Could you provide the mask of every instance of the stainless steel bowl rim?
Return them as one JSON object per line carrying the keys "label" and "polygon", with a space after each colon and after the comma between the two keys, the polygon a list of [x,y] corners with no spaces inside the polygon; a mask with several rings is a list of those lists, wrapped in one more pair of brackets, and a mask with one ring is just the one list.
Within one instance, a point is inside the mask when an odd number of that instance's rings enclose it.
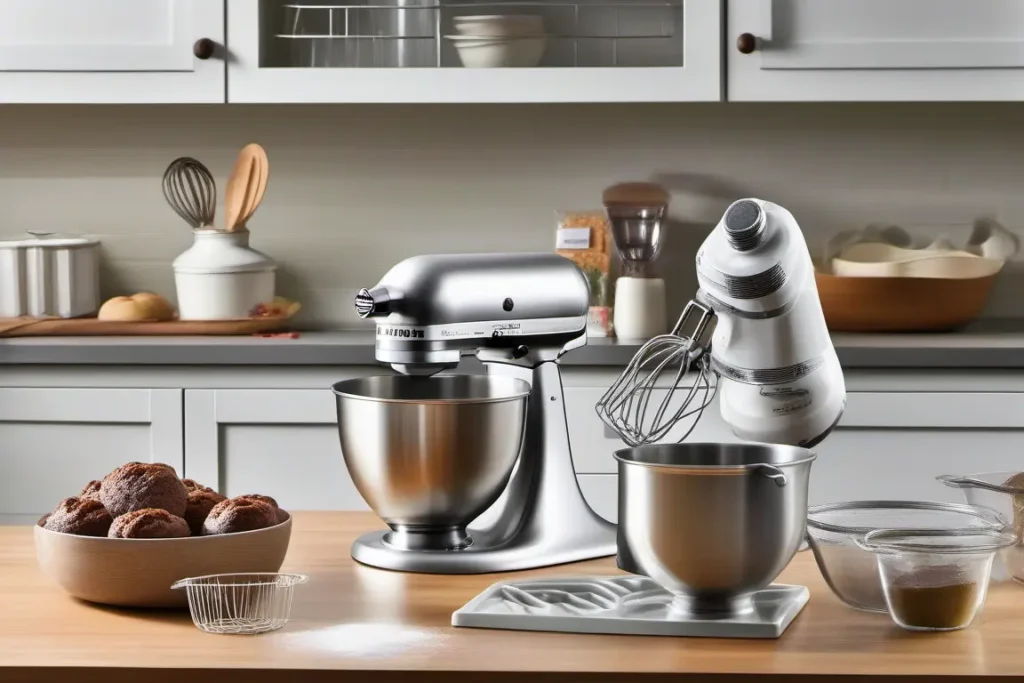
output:
{"label": "stainless steel bowl rim", "polygon": [[[638,450],[642,450],[644,446],[619,449],[612,455],[618,462],[629,465],[633,465],[655,469],[673,469],[692,470],[712,472],[752,470],[766,468],[774,468],[783,469],[801,465],[814,461],[818,455],[812,451],[808,451],[808,455],[804,458],[783,463],[773,463],[765,462],[723,465],[701,465],[640,462],[623,457],[621,454]],[[690,446],[705,446],[718,445],[711,442],[693,442]],[[764,445],[762,444],[749,444],[753,445]]]}
{"label": "stainless steel bowl rim", "polygon": [[[889,554],[902,554],[907,553],[937,555],[955,554],[960,555],[985,554],[992,553],[1015,544],[1018,540],[1014,534],[999,530],[978,528],[980,529],[937,529],[932,530],[912,529],[878,529],[867,534],[864,538],[856,541],[858,547],[871,552]],[[918,543],[897,542],[896,538],[947,538],[952,539],[970,536],[988,536],[992,542],[968,546],[952,543],[945,545],[933,545]]]}
{"label": "stainless steel bowl rim", "polygon": [[[377,377],[391,378],[391,376],[383,375],[342,380],[332,385],[332,390],[335,395],[349,399],[380,403],[407,404],[421,405],[426,404],[482,404],[497,403],[520,400],[529,396],[531,389],[529,383],[518,379],[506,377],[485,376],[490,381],[496,380],[517,387],[505,395],[490,397],[438,398],[407,399],[401,398],[385,398],[353,393],[342,388],[345,384],[354,384]],[[424,381],[433,381],[447,376],[436,376],[428,378],[420,378]]]}
{"label": "stainless steel bowl rim", "polygon": [[[948,512],[965,514],[987,522],[989,529],[1002,530],[1008,527],[1008,522],[994,510],[982,506],[965,504],[919,501],[871,500],[867,501],[851,501],[823,504],[810,507],[808,511],[807,526],[819,530],[841,534],[864,535],[880,529],[880,527],[856,527],[839,525],[813,519],[813,515],[827,512],[849,510],[882,510],[886,509]],[[977,527],[982,530],[987,527]]]}

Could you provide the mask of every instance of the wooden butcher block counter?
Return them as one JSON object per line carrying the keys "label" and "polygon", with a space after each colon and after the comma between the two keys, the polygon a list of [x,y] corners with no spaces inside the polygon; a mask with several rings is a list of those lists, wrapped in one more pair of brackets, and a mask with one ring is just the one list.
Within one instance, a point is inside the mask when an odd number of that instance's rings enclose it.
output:
{"label": "wooden butcher block counter", "polygon": [[[297,513],[285,570],[309,574],[310,582],[297,588],[291,622],[282,630],[259,636],[206,635],[195,628],[186,613],[119,610],[94,606],[71,599],[37,571],[31,527],[0,527],[0,681],[184,683],[224,683],[352,681],[620,681],[861,680],[939,681],[970,676],[990,676],[989,680],[1024,676],[1024,587],[1013,584],[994,585],[983,615],[967,630],[940,634],[909,633],[894,626],[886,615],[865,614],[845,607],[829,592],[808,552],[799,554],[779,581],[809,586],[812,599],[785,634],[775,641],[583,635],[451,628],[451,613],[492,583],[509,575],[443,576],[401,574],[359,566],[348,557],[349,546],[359,533],[381,525],[373,515],[365,513]],[[610,559],[515,574],[515,578],[619,573]]]}

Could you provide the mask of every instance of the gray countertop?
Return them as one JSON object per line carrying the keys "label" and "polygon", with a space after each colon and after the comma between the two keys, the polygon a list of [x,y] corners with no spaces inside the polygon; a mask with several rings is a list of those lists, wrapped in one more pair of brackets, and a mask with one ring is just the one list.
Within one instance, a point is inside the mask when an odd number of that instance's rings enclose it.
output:
{"label": "gray countertop", "polygon": [[[219,365],[281,365],[285,366],[374,365],[373,333],[368,331],[318,332],[303,332],[298,339],[251,337],[46,337],[0,339],[0,364]],[[848,368],[1024,368],[1024,320],[980,322],[960,332],[931,334],[834,334],[833,338],[841,363]],[[567,354],[563,360],[564,365],[589,366],[624,366],[642,342],[592,338],[586,347]]]}

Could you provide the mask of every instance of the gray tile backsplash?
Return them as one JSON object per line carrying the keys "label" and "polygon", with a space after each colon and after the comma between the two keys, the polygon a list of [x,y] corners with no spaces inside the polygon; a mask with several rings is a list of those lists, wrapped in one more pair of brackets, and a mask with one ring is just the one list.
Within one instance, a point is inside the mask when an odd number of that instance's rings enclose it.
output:
{"label": "gray tile backsplash", "polygon": [[[222,191],[238,148],[251,140],[262,143],[270,155],[271,177],[264,205],[250,224],[253,244],[281,261],[280,293],[303,302],[305,323],[322,327],[352,326],[351,297],[359,287],[371,285],[390,265],[411,254],[448,251],[551,250],[555,210],[597,208],[602,187],[623,179],[659,179],[673,190],[673,221],[661,267],[669,283],[671,308],[679,308],[695,288],[691,262],[697,246],[728,204],[739,196],[759,196],[788,206],[816,249],[835,231],[879,221],[909,225],[916,231],[962,238],[974,216],[994,215],[1015,232],[1024,227],[1024,132],[1019,105],[893,104],[693,105],[587,106],[0,106],[0,236],[39,228],[95,235],[104,242],[104,294],[154,290],[174,298],[170,261],[190,244],[189,230],[164,203],[159,182],[166,164],[177,155],[193,155],[209,165]],[[1024,270],[1007,269],[986,313],[994,318],[1024,315],[1020,292]]]}

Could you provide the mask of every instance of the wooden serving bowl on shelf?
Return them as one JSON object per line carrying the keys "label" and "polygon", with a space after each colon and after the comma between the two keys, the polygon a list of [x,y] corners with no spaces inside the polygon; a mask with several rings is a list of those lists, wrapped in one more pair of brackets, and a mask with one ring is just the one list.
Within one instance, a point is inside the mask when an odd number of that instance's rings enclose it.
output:
{"label": "wooden serving bowl on shelf", "polygon": [[935,332],[955,330],[975,320],[982,312],[997,275],[966,279],[913,278],[893,277],[842,277],[816,272],[815,276],[820,299],[828,329],[839,332]]}

